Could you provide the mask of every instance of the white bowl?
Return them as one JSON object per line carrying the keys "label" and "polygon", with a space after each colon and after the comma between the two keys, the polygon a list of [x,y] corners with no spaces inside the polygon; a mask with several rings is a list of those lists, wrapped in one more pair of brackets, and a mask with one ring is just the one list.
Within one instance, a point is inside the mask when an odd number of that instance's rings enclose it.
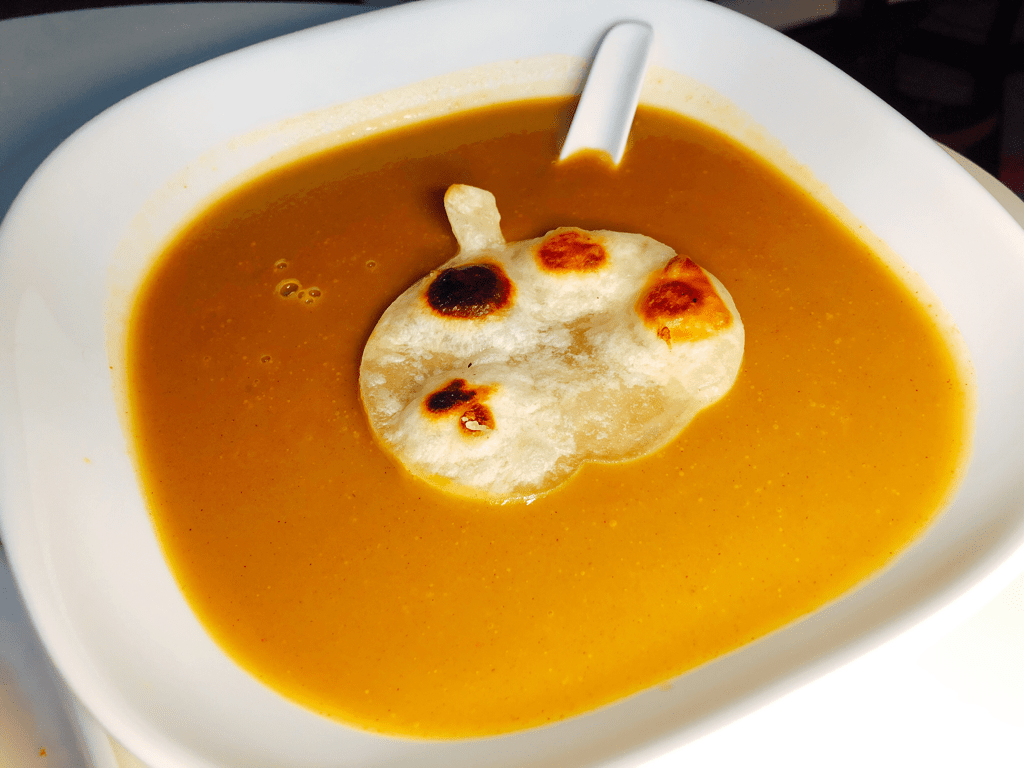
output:
{"label": "white bowl", "polygon": [[[0,232],[0,419],[3,478],[2,537],[32,617],[52,658],[80,698],[115,737],[154,768],[349,766],[573,766],[634,764],[738,715],[912,625],[980,580],[1024,540],[1024,233],[981,187],[939,148],[862,88],[780,34],[702,0],[592,0],[585,4],[547,0],[424,0],[280,38],[188,70],[127,99],[78,131],[42,165],[15,202]],[[976,376],[978,406],[972,463],[954,502],[896,562],[861,587],[804,619],[660,687],[555,725],[500,737],[450,742],[425,742],[372,735],[317,717],[260,685],[215,646],[189,610],[160,552],[136,479],[123,426],[123,394],[117,374],[125,314],[134,288],[163,243],[212,196],[262,169],[325,143],[440,111],[517,96],[574,92],[597,42],[611,24],[631,17],[649,22],[656,30],[655,75],[642,98],[696,113],[780,160],[825,196],[832,195],[908,264],[941,300],[965,342]]]}

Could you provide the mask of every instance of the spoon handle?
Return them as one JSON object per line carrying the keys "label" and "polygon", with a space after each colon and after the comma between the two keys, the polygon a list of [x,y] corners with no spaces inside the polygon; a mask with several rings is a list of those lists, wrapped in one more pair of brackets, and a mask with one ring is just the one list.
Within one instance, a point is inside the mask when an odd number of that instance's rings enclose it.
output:
{"label": "spoon handle", "polygon": [[581,149],[605,151],[616,165],[620,162],[636,109],[649,58],[653,34],[651,26],[642,22],[630,21],[616,24],[604,36],[589,72],[575,113],[558,158],[562,161]]}

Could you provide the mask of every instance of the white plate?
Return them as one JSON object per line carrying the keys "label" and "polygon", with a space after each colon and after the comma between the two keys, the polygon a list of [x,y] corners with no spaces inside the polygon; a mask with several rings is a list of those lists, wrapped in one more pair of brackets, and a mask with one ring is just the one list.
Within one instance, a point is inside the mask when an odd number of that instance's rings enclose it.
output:
{"label": "white plate", "polygon": [[[701,0],[593,0],[585,5],[549,0],[427,0],[287,36],[186,71],[123,102],[80,130],[41,167],[12,207],[0,233],[0,419],[3,478],[2,536],[30,612],[51,655],[73,689],[113,735],[154,768],[201,766],[572,766],[633,763],[706,731],[911,625],[977,581],[1024,539],[1024,235],[1008,215],[953,160],[863,89],[777,33]],[[503,737],[451,743],[382,738],[320,719],[262,687],[223,655],[194,620],[160,554],[135,478],[120,420],[117,349],[128,297],[151,256],[190,212],[251,169],[373,125],[437,111],[439,103],[473,104],[515,93],[571,93],[603,30],[626,17],[650,22],[658,34],[653,59],[665,81],[647,90],[645,99],[685,102],[676,86],[696,81],[698,108],[735,134],[762,147],[776,141],[920,274],[955,319],[975,365],[979,403],[972,465],[956,500],[926,534],[891,567],[856,591],[804,620],[658,688],[561,724]]]}

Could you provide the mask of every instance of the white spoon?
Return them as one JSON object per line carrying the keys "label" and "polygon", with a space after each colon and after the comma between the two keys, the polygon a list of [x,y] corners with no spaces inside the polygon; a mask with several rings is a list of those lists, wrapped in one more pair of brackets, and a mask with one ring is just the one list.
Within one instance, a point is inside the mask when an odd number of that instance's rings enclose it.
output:
{"label": "white spoon", "polygon": [[631,21],[618,23],[610,29],[603,38],[587,77],[579,102],[558,158],[562,161],[580,150],[589,149],[607,152],[616,166],[620,162],[636,109],[648,62],[653,35],[653,29],[647,23]]}

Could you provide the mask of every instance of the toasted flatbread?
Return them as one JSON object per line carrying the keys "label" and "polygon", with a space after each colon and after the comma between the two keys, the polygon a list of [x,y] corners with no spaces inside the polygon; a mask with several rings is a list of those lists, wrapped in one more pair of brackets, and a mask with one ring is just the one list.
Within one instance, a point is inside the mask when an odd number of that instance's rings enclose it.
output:
{"label": "toasted flatbread", "polygon": [[717,279],[669,247],[643,235],[562,227],[536,239],[507,244],[502,236],[495,198],[487,191],[456,184],[445,195],[445,207],[461,251],[455,257],[411,286],[381,316],[364,349],[360,372],[360,394],[375,436],[411,473],[451,492],[501,502],[529,499],[558,487],[587,461],[614,462],[634,459],[659,449],[679,434],[698,412],[721,398],[734,384],[742,359],[745,333],[732,297]]}

